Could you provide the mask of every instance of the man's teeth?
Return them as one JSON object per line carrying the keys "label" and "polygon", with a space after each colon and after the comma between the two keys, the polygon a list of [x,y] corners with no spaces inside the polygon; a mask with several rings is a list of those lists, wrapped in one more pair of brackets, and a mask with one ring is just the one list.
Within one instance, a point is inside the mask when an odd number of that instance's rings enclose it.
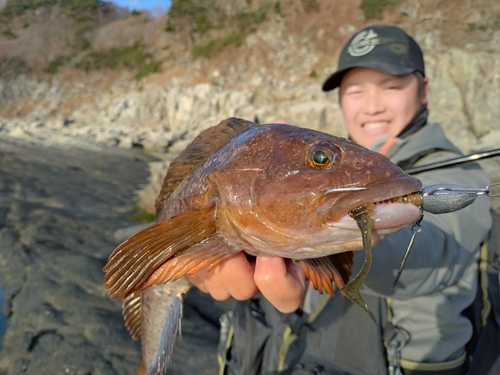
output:
{"label": "man's teeth", "polygon": [[388,122],[371,122],[369,123],[365,123],[364,126],[365,129],[369,130],[373,129],[377,129],[381,128],[385,126],[387,126]]}

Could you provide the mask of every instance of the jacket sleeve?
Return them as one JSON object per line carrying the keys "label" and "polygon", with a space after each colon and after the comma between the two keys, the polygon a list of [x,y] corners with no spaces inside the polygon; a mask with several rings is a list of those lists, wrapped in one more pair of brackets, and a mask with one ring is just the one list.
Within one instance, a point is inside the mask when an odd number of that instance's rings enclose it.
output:
{"label": "jacket sleeve", "polygon": [[[436,292],[452,285],[461,284],[464,273],[469,273],[471,267],[476,267],[480,244],[484,241],[491,226],[491,218],[489,213],[490,203],[488,197],[478,197],[474,203],[466,208],[452,213],[437,215],[425,213],[421,225],[422,229],[416,236],[414,244],[398,284],[393,291],[392,286],[402,259],[407,248],[412,234],[412,228],[408,227],[389,237],[373,249],[373,263],[364,284],[363,291],[371,294],[398,299],[407,299]],[[417,176],[424,186],[442,183],[455,184],[472,188],[484,188],[489,182],[487,175],[476,165],[471,165],[426,172]],[[355,268],[352,274],[356,274],[364,259],[364,251],[355,252]]]}

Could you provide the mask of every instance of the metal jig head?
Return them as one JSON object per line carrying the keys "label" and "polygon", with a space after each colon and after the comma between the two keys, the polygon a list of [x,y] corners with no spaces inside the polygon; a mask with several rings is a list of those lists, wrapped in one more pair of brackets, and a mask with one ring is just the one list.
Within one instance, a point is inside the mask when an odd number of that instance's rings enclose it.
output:
{"label": "metal jig head", "polygon": [[[423,188],[421,192],[423,200],[421,208],[424,211],[436,214],[449,213],[465,208],[474,202],[478,196],[483,195],[490,197],[495,197],[500,196],[500,183],[491,183],[483,189],[473,189],[464,187],[457,185],[448,184],[434,185]],[[401,263],[396,277],[392,287],[394,289],[401,275],[410,252],[413,246],[416,235],[422,230],[420,223],[423,218],[423,214],[419,221],[412,226],[412,235],[407,249]]]}
{"label": "metal jig head", "polygon": [[424,188],[421,190],[423,200],[422,207],[423,210],[434,214],[450,213],[465,208],[474,202],[478,196],[483,195],[490,197],[500,196],[500,182],[487,185],[485,189],[472,189],[457,185],[449,184],[432,185]]}

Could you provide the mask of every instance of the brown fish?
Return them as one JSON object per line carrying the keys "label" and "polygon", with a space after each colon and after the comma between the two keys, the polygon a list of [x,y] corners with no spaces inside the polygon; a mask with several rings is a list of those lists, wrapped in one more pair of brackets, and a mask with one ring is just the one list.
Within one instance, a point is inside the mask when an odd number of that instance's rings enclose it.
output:
{"label": "brown fish", "polygon": [[[341,290],[349,280],[353,260],[351,251],[363,249],[371,256],[371,247],[381,242],[383,238],[420,219],[419,201],[413,199],[422,188],[420,181],[407,175],[384,156],[366,149],[348,140],[312,130],[281,124],[258,125],[241,119],[231,118],[203,132],[171,163],[161,191],[156,201],[157,223],[134,235],[116,248],[105,267],[105,284],[112,296],[124,300],[124,315],[127,327],[134,338],[141,338],[143,342],[143,370],[148,374],[164,374],[168,365],[182,314],[182,296],[192,287],[186,277],[206,267],[213,268],[240,250],[252,255],[274,255],[292,259],[299,264],[318,291],[334,294],[333,281]],[[368,261],[349,289],[348,297],[365,308],[357,290],[369,268]]]}

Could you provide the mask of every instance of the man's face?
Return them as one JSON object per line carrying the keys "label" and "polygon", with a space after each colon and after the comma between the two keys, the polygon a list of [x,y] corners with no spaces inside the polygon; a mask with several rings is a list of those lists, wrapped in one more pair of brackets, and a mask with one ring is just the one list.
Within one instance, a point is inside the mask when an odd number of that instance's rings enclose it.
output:
{"label": "man's face", "polygon": [[377,139],[395,137],[409,124],[423,104],[427,102],[428,85],[425,77],[423,91],[419,96],[418,80],[415,74],[397,76],[366,68],[353,68],[343,78],[340,85],[340,94],[341,106],[347,131],[352,140],[365,147],[369,148]]}

